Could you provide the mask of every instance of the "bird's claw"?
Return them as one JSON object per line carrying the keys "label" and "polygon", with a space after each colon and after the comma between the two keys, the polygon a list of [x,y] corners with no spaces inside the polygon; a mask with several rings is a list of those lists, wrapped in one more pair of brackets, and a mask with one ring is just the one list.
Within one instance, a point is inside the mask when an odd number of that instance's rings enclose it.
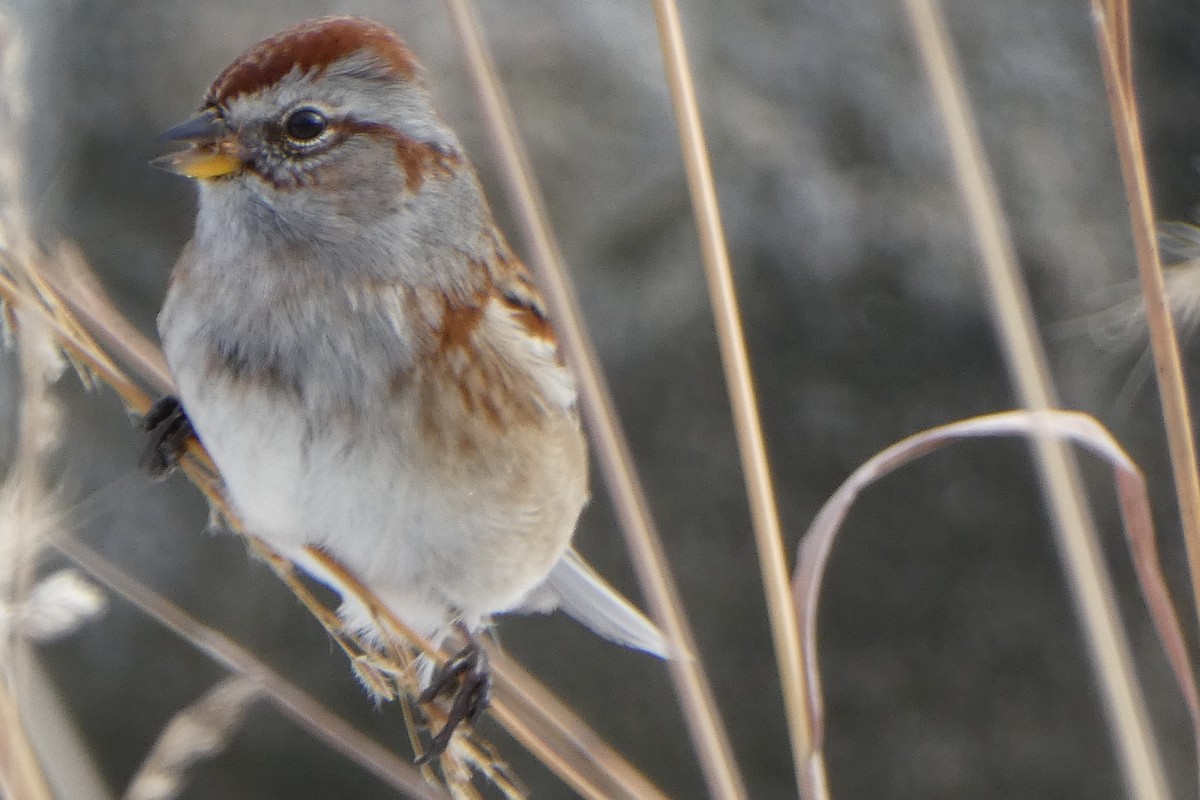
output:
{"label": "bird's claw", "polygon": [[149,434],[146,446],[139,461],[142,468],[153,478],[162,478],[176,467],[189,439],[195,436],[194,428],[178,398],[167,394],[156,401],[141,421],[140,427]]}
{"label": "bird's claw", "polygon": [[456,729],[464,722],[473,723],[482,713],[488,705],[491,689],[491,682],[486,655],[482,647],[472,639],[465,648],[441,667],[418,699],[420,703],[426,704],[445,694],[453,693],[453,700],[444,726],[433,738],[429,748],[415,762],[421,766],[445,752]]}

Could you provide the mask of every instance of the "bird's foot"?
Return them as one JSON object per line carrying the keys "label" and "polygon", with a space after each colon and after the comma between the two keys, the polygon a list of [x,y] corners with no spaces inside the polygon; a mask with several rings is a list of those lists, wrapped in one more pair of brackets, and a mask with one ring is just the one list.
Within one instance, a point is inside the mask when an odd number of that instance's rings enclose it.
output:
{"label": "bird's foot", "polygon": [[473,723],[482,713],[488,705],[491,689],[491,681],[486,654],[479,642],[469,635],[467,646],[439,669],[419,698],[419,703],[428,704],[443,695],[453,694],[453,698],[444,727],[433,738],[429,749],[415,761],[417,765],[422,765],[439,756],[446,750],[456,729],[464,722]]}
{"label": "bird's foot", "polygon": [[194,427],[177,397],[168,394],[156,401],[141,421],[140,427],[149,434],[147,443],[139,462],[142,468],[153,478],[164,477],[177,466],[180,457],[186,449],[187,441],[195,436]]}

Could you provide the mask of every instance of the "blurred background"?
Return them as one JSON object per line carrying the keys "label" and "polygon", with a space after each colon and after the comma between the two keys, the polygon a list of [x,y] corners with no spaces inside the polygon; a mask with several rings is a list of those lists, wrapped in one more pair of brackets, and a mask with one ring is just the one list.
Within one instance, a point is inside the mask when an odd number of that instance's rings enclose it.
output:
{"label": "blurred background", "polygon": [[[759,390],[789,553],[822,502],[856,465],[892,442],[925,427],[1013,406],[1013,396],[994,339],[970,233],[947,165],[947,153],[899,3],[888,0],[693,0],[682,5]],[[637,458],[753,798],[796,795],[747,510],[651,5],[620,0],[480,0],[480,9]],[[830,787],[835,798],[1120,798],[1122,784],[1024,444],[986,441],[936,455],[867,491],[836,548],[821,605]],[[150,335],[173,260],[191,232],[193,187],[147,166],[160,131],[190,116],[214,74],[251,44],[304,17],[346,12],[372,16],[397,28],[427,67],[443,113],[461,135],[517,248],[521,250],[453,32],[438,1],[11,0],[28,63],[28,202],[40,237],[77,241],[122,309]],[[1135,291],[1128,222],[1087,3],[965,0],[945,5],[972,99],[1066,404],[1097,415],[1148,472],[1169,575],[1183,597],[1183,559],[1155,389],[1136,368],[1145,346],[1139,328],[1103,312]],[[68,410],[56,475],[75,534],[209,624],[218,627],[381,741],[408,752],[398,709],[373,707],[319,626],[235,536],[205,533],[206,504],[182,476],[149,484],[135,466],[142,442],[111,391],[85,394],[71,375],[57,386]],[[116,601],[106,617],[41,652],[105,779],[119,795],[168,720],[222,677],[220,668],[128,605]],[[704,788],[661,664],[602,642],[561,616],[500,621],[502,642],[674,798],[701,797]],[[1180,0],[1144,0],[1135,5],[1135,60],[1158,211],[1164,219],[1192,219],[1200,195],[1197,154],[1200,9]],[[373,778],[260,704],[221,756],[196,768],[181,797],[268,800],[395,796]],[[1092,495],[1175,791],[1196,794],[1187,717],[1140,603],[1116,519],[1107,470],[1089,461]],[[576,537],[579,548],[631,597],[640,598],[600,481]],[[568,792],[495,729],[497,744],[539,798]],[[12,354],[0,356],[0,458],[10,458],[15,419]]]}

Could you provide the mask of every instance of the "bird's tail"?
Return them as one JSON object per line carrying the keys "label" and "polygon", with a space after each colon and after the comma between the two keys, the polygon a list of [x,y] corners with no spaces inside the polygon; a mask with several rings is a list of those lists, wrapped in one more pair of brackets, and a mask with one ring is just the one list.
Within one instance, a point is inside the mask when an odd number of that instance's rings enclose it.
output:
{"label": "bird's tail", "polygon": [[567,551],[553,568],[539,592],[545,592],[553,597],[540,597],[568,614],[600,636],[615,643],[651,654],[664,659],[672,657],[668,643],[662,631],[588,565],[572,548]]}

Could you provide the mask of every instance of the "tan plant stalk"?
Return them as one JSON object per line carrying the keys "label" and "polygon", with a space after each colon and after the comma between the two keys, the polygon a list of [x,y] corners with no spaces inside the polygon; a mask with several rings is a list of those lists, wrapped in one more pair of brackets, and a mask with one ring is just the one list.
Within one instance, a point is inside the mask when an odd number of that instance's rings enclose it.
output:
{"label": "tan plant stalk", "polygon": [[713,177],[676,0],[654,0],[659,35],[691,196],[740,455],[770,622],[799,792],[804,798],[824,798],[828,792],[822,762],[814,760],[813,721],[803,686],[799,630],[789,587],[789,571],[747,350]]}
{"label": "tan plant stalk", "polygon": [[10,690],[9,683],[0,677],[0,795],[11,800],[54,800],[41,768],[37,755],[26,734],[24,724],[17,704]]}
{"label": "tan plant stalk", "polygon": [[499,155],[502,171],[530,252],[530,260],[546,298],[555,327],[580,388],[584,418],[640,583],[656,623],[663,629],[674,653],[668,665],[684,718],[711,796],[731,800],[748,796],[678,594],[661,541],[652,518],[593,347],[582,324],[577,301],[567,279],[562,255],[548,224],[544,206],[473,6],[468,0],[446,0],[469,66],[485,121]]}
{"label": "tan plant stalk", "polygon": [[[48,712],[35,703],[45,695],[30,690],[37,677],[19,620],[30,596],[39,555],[47,540],[56,533],[60,520],[44,477],[44,458],[53,451],[59,437],[58,403],[50,395],[49,382],[61,372],[61,361],[48,331],[34,320],[28,320],[18,348],[21,387],[17,443],[14,461],[0,489],[0,605],[6,616],[0,648],[0,786],[3,796],[12,800],[51,800],[54,796],[48,781],[57,761],[75,741],[48,740],[43,730],[39,748],[38,726]],[[71,753],[76,760],[89,758],[85,751]]]}
{"label": "tan plant stalk", "polygon": [[1194,606],[1200,611],[1200,484],[1194,431],[1173,314],[1162,267],[1132,73],[1130,10],[1126,0],[1091,0],[1090,4],[1124,182],[1155,369],[1188,562]]}
{"label": "tan plant stalk", "polygon": [[[1102,556],[1076,464],[1064,446],[1043,429],[1035,429],[1034,444],[1035,461],[1052,516],[1060,554],[1084,632],[1129,794],[1140,800],[1169,797],[1161,763],[1114,600],[1115,596]],[[941,15],[934,0],[906,0],[905,4],[916,43],[946,131],[960,188],[982,258],[981,265],[1002,347],[1021,405],[1032,411],[1046,411],[1058,405],[1027,294],[1013,255],[1012,246]]]}
{"label": "tan plant stalk", "polygon": [[[35,749],[41,756],[41,761],[51,765],[45,776],[55,798],[75,800],[112,800],[112,795],[89,749],[89,743],[76,725],[73,710],[59,692],[36,650],[27,643],[20,643],[16,655],[20,679],[18,700],[26,718],[35,718],[35,723],[29,726],[29,734]],[[89,584],[96,593],[102,590]]]}

